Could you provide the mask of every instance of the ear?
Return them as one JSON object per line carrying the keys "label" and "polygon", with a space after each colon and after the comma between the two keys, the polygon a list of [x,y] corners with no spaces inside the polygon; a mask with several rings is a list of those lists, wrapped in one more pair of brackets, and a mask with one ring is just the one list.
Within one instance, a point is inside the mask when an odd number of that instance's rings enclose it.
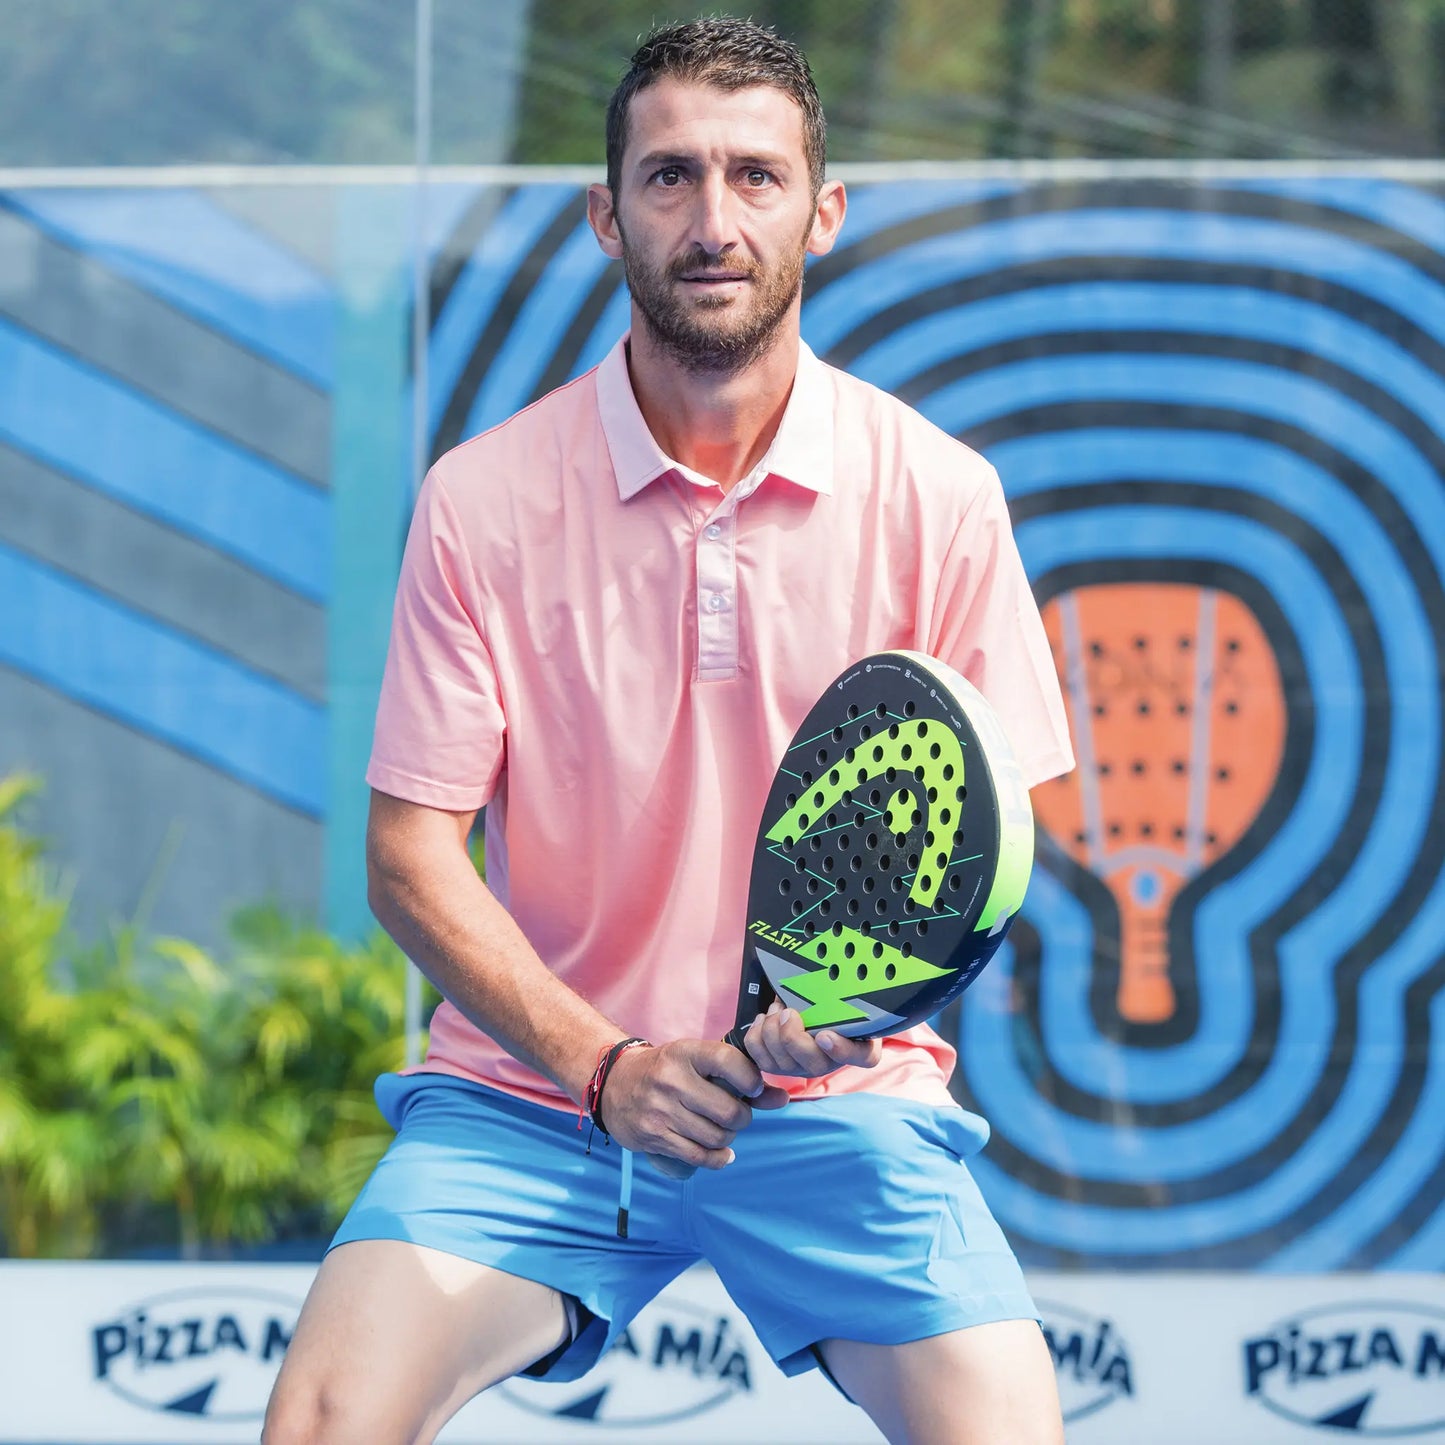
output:
{"label": "ear", "polygon": [[597,238],[603,253],[611,259],[618,260],[622,257],[623,244],[612,192],[606,184],[594,183],[588,186],[587,199],[587,219]]}
{"label": "ear", "polygon": [[845,217],[847,202],[843,183],[838,181],[824,182],[818,196],[813,223],[808,240],[807,251],[814,255],[825,255],[832,249]]}

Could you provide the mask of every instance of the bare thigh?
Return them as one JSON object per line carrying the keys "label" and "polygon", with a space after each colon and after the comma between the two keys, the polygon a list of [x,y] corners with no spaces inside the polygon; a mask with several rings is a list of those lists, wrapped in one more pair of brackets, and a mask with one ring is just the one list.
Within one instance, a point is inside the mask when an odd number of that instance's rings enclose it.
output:
{"label": "bare thigh", "polygon": [[826,1340],[821,1348],[827,1367],[852,1398],[864,1408],[892,1445],[1063,1445],[1064,1437],[1054,1369],[1041,1331],[1035,1322],[1022,1320],[980,1325],[899,1345],[866,1344],[842,1340]]}
{"label": "bare thigh", "polygon": [[463,1404],[483,1389],[522,1370],[561,1344],[568,1327],[560,1294],[548,1287],[423,1246],[377,1239],[343,1244],[326,1256],[307,1298],[271,1398],[262,1439],[269,1445],[425,1445]]}

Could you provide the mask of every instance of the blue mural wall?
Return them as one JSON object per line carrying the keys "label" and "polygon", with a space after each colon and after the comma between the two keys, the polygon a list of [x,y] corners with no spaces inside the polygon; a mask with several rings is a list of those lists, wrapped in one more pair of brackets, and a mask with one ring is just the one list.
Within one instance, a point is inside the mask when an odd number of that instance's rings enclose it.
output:
{"label": "blue mural wall", "polygon": [[[993,1121],[978,1177],[1024,1257],[1041,1264],[1306,1270],[1445,1266],[1445,834],[1440,717],[1445,558],[1445,195],[1379,178],[1262,175],[1228,180],[921,181],[854,186],[842,245],[809,269],[804,335],[825,358],[904,397],[998,465],[1064,681],[1082,766],[1039,794],[1040,856],[1024,917],[991,968],[942,1024],[960,1043],[957,1093]],[[0,198],[0,766],[88,751],[74,831],[117,816],[155,837],[142,777],[212,860],[355,926],[359,768],[406,506],[404,258],[347,250],[344,202],[330,261],[308,260],[285,220],[244,224],[214,195],[129,196],[79,193]],[[428,199],[432,289],[427,410],[433,454],[492,424],[598,361],[626,325],[626,295],[586,229],[579,186],[437,187]],[[108,295],[130,353],[83,325],[91,295]],[[21,235],[49,269],[6,283]],[[120,869],[121,835],[87,855]]]}
{"label": "blue mural wall", "polygon": [[0,193],[0,613],[0,768],[39,770],[46,782],[40,824],[76,877],[77,912],[90,924],[147,913],[155,925],[210,938],[224,910],[265,895],[314,906],[327,804],[327,606],[332,595],[331,406],[338,310],[333,279],[312,261],[195,191],[53,190]]}

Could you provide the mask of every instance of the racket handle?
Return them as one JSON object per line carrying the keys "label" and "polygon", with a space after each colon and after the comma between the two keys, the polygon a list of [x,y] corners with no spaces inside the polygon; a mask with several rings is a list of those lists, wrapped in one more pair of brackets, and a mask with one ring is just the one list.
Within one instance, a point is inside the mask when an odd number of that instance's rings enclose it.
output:
{"label": "racket handle", "polygon": [[698,1166],[673,1157],[656,1154],[646,1154],[646,1158],[653,1168],[666,1177],[678,1181],[686,1180],[696,1172]]}
{"label": "racket handle", "polygon": [[[699,1167],[673,1157],[647,1153],[646,1158],[655,1169],[666,1177],[680,1181],[690,1178]],[[736,1026],[725,1036],[724,1042],[736,1048],[746,1056],[747,1052],[743,1040],[746,1031],[744,1027]],[[713,1079],[723,1087],[720,1080]]]}

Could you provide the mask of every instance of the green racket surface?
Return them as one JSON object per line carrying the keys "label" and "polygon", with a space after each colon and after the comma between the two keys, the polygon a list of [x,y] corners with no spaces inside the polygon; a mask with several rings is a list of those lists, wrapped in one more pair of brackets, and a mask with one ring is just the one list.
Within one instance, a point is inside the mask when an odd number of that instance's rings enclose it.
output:
{"label": "green racket surface", "polygon": [[863,1038],[899,1032],[935,1014],[966,988],[993,955],[1022,903],[1033,863],[1033,818],[1027,789],[999,720],[980,692],[952,668],[922,654],[902,651],[875,654],[854,664],[829,686],[797,731],[774,778],[756,840],[750,885],[746,943],[734,1041],[775,996],[798,1011],[805,1026]]}

